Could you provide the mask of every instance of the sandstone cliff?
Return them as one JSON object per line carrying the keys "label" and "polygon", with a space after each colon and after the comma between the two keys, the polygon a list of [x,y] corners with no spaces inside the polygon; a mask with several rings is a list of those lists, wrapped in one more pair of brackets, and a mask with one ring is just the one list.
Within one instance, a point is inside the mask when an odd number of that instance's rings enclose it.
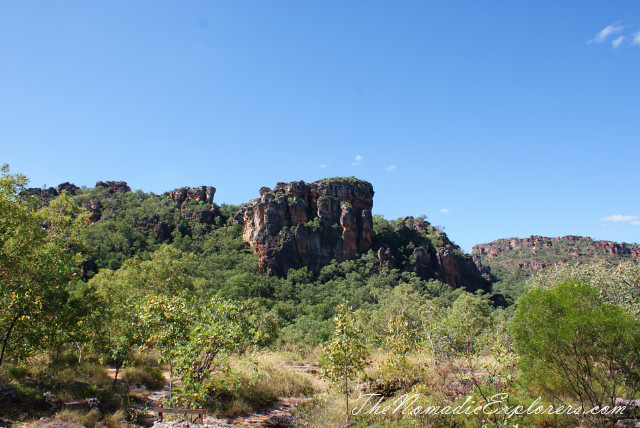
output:
{"label": "sandstone cliff", "polygon": [[[205,233],[211,230],[211,226],[215,221],[215,217],[219,214],[217,208],[213,203],[214,197],[216,192],[216,188],[211,186],[200,186],[195,188],[185,187],[176,189],[163,195],[173,200],[179,208],[181,217],[190,224],[192,228],[199,225]],[[154,232],[162,242],[164,236],[168,236],[174,229],[173,225],[156,223],[151,219],[154,226]],[[191,201],[205,203],[194,206],[190,204]]]}
{"label": "sandstone cliff", "polygon": [[287,183],[278,183],[273,190],[263,187],[260,191],[260,197],[251,201],[236,214],[235,222],[244,226],[243,238],[260,256],[260,270],[284,277],[289,269],[307,266],[310,270],[317,272],[334,259],[340,262],[367,251],[370,247],[373,233],[372,218],[371,212],[374,192],[370,183],[352,178],[336,178],[317,181],[309,184],[302,181]]}
{"label": "sandstone cliff", "polygon": [[424,219],[410,216],[393,221],[393,233],[383,232],[375,236],[374,246],[380,246],[377,253],[380,261],[380,268],[394,268],[414,272],[422,279],[437,279],[453,288],[463,288],[471,292],[482,290],[488,293],[491,289],[491,282],[483,276],[471,256],[464,254],[461,249],[451,242],[445,233],[434,227]]}
{"label": "sandstone cliff", "polygon": [[105,182],[101,181],[97,181],[95,187],[102,187],[107,189],[113,193],[124,193],[131,192],[131,189],[126,182],[122,181],[107,181]]}
{"label": "sandstone cliff", "polygon": [[614,262],[622,260],[640,260],[640,246],[624,243],[618,243],[610,241],[595,241],[588,237],[570,235],[562,237],[546,237],[534,235],[528,238],[513,238],[501,239],[485,244],[480,244],[473,247],[472,254],[474,261],[486,271],[494,273],[499,270],[514,274],[521,271],[527,274],[547,267],[569,263],[586,263],[606,260]]}
{"label": "sandstone cliff", "polygon": [[42,188],[30,188],[26,189],[26,194],[38,196],[42,199],[42,205],[48,204],[49,199],[53,198],[59,195],[64,191],[71,196],[77,194],[80,189],[76,185],[66,182],[62,183],[56,187]]}
{"label": "sandstone cliff", "polygon": [[[302,182],[278,183],[273,190],[265,187],[260,190],[260,198],[253,200],[239,211],[234,218],[235,222],[244,226],[242,239],[258,253],[261,272],[270,272],[278,276],[286,276],[289,269],[306,266],[316,273],[333,259],[340,262],[372,249],[377,252],[381,268],[395,268],[406,271],[412,271],[424,279],[436,278],[454,288],[462,287],[471,292],[481,289],[489,292],[492,284],[483,277],[471,257],[463,254],[459,248],[449,241],[444,233],[435,229],[426,221],[407,217],[394,223],[396,230],[387,235],[375,236],[376,243],[371,247],[374,239],[373,224],[371,212],[374,192],[370,183],[355,179],[336,178],[322,180],[309,184]],[[433,241],[428,238],[429,234],[433,234]]]}

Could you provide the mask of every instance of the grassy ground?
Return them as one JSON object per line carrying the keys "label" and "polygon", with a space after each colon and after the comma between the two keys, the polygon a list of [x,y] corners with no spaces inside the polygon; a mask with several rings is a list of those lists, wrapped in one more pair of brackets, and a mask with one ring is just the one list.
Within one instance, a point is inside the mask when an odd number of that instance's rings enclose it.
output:
{"label": "grassy ground", "polygon": [[[387,427],[467,427],[471,428],[498,427],[521,428],[576,427],[580,424],[575,418],[565,416],[531,415],[524,417],[503,418],[484,415],[450,415],[412,414],[408,410],[430,406],[453,407],[463,404],[467,398],[478,405],[486,404],[486,398],[500,392],[509,394],[509,406],[520,405],[526,407],[533,402],[535,393],[516,383],[507,381],[505,369],[489,357],[473,360],[466,358],[450,358],[438,364],[423,354],[410,354],[405,366],[390,368],[386,363],[388,355],[378,351],[373,353],[365,371],[357,381],[349,385],[350,410],[361,409],[349,418],[350,426],[378,428]],[[77,422],[90,428],[135,425],[146,412],[150,393],[166,387],[162,368],[155,366],[153,359],[141,357],[136,365],[124,369],[115,388],[106,368],[96,363],[77,363],[72,360],[53,366],[45,358],[35,359],[25,366],[4,365],[0,371],[0,427],[4,421],[19,421],[28,426],[41,417]],[[300,397],[294,401],[297,405],[291,412],[295,426],[325,428],[346,426],[346,411],[345,398],[340,389],[319,377],[319,369],[315,364],[318,352],[304,355],[294,351],[262,352],[230,360],[231,370],[213,377],[208,405],[211,415],[243,421],[242,415],[277,407],[278,399]],[[81,402],[88,398],[98,398],[101,408],[64,409],[60,403]],[[412,404],[394,412],[398,402],[406,394],[417,397]],[[384,401],[377,413],[370,410],[380,397]],[[379,394],[365,406],[366,394]],[[489,376],[491,367],[497,367],[494,377]],[[388,411],[381,411],[385,405],[392,405]]]}

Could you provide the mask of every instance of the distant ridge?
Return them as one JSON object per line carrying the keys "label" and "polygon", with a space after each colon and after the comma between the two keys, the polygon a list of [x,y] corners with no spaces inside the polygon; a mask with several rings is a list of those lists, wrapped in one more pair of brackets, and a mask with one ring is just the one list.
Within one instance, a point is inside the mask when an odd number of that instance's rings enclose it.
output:
{"label": "distant ridge", "polygon": [[515,238],[499,239],[489,243],[474,245],[472,251],[472,257],[481,270],[492,274],[498,281],[506,274],[519,276],[528,275],[539,269],[566,263],[590,263],[604,260],[615,263],[627,260],[640,260],[640,245],[601,240],[593,240],[593,238],[570,235],[562,237],[546,237],[534,235],[528,238]]}

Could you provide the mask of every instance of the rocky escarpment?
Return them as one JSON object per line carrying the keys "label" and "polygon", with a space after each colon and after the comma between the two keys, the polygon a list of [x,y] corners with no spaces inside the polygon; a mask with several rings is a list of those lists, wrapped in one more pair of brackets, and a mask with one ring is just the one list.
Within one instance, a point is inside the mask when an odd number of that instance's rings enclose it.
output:
{"label": "rocky escarpment", "polygon": [[[58,196],[64,192],[71,196],[77,195],[82,191],[79,187],[69,182],[65,182],[56,187],[42,188],[30,188],[26,189],[26,194],[37,196],[41,198],[40,205],[44,206],[49,204],[50,200]],[[102,205],[98,199],[92,198],[82,202],[82,206],[89,212],[89,224],[93,224],[101,218]],[[124,193],[132,191],[127,183],[123,181],[97,181],[95,188],[106,188],[110,193]]]}
{"label": "rocky escarpment", "polygon": [[[211,226],[215,221],[215,217],[219,214],[218,209],[213,203],[214,197],[216,192],[216,188],[211,186],[199,186],[193,188],[187,187],[183,187],[163,194],[174,201],[179,208],[181,217],[187,221],[191,226],[200,225],[205,233],[211,230]],[[168,225],[159,225],[154,225],[154,231],[160,240],[160,235],[156,230],[162,231],[163,234],[171,233],[172,229],[169,231],[165,231]],[[192,204],[189,202],[195,202],[199,204]]]}
{"label": "rocky escarpment", "polygon": [[111,193],[122,193],[131,192],[131,189],[126,182],[122,181],[108,181],[104,182],[102,181],[98,181],[95,186],[96,188],[100,187],[108,189]]}
{"label": "rocky escarpment", "polygon": [[487,272],[501,270],[513,274],[519,272],[529,273],[552,266],[568,263],[587,263],[605,260],[614,262],[624,260],[640,260],[640,246],[632,244],[593,240],[589,237],[585,237],[570,235],[562,237],[545,237],[535,235],[525,239],[513,238],[501,239],[485,244],[480,244],[473,247],[472,256],[475,262]]}
{"label": "rocky escarpment", "polygon": [[64,191],[71,196],[76,195],[80,189],[76,186],[68,182],[59,184],[57,187],[41,188],[30,188],[26,189],[25,193],[29,195],[35,196],[39,196],[42,200],[42,204],[48,204],[50,199],[60,195]]}
{"label": "rocky escarpment", "polygon": [[190,201],[205,202],[212,204],[215,196],[216,188],[211,186],[200,186],[195,188],[185,187],[179,188],[164,194],[174,200],[175,203],[181,207],[184,203]]}
{"label": "rocky escarpment", "polygon": [[478,267],[471,256],[458,254],[451,246],[436,248],[436,278],[454,288],[463,287],[468,291],[473,292],[480,290],[487,292],[491,290],[491,282],[482,275],[481,268]]}
{"label": "rocky escarpment", "polygon": [[546,237],[534,235],[530,237],[521,239],[515,238],[499,239],[486,244],[475,245],[472,250],[472,254],[478,256],[483,260],[488,262],[506,252],[530,247],[532,254],[545,253],[547,249],[553,248],[559,252],[566,254],[567,260],[580,258],[591,247],[599,250],[602,255],[626,255],[633,259],[640,259],[640,246],[624,243],[619,243],[611,241],[594,241],[589,237],[585,237],[570,235],[562,237]]}
{"label": "rocky escarpment", "polygon": [[[491,282],[485,278],[471,256],[464,254],[461,249],[451,242],[445,233],[431,226],[429,222],[409,216],[395,221],[396,233],[389,236],[375,236],[381,244],[377,252],[381,268],[395,268],[416,273],[422,280],[437,279],[453,288],[463,288],[471,292],[482,290],[488,293],[491,289]],[[392,238],[402,237],[400,241]]]}
{"label": "rocky escarpment", "polygon": [[355,179],[338,178],[322,180],[309,184],[302,181],[287,183],[278,183],[273,190],[263,187],[260,191],[260,198],[252,200],[235,215],[235,222],[244,226],[243,239],[259,254],[261,271],[270,272],[279,276],[285,276],[289,269],[307,266],[310,270],[317,272],[334,259],[340,262],[367,251],[370,247],[373,233],[372,217],[371,213],[374,192],[370,183]]}
{"label": "rocky escarpment", "polygon": [[[273,190],[265,187],[260,190],[260,198],[253,200],[236,214],[234,221],[244,226],[243,239],[259,254],[261,271],[285,277],[289,269],[295,269],[305,266],[316,273],[333,259],[340,262],[370,250],[374,239],[373,224],[371,212],[374,192],[370,183],[355,179],[337,178],[322,180],[309,184],[302,182],[278,183]],[[461,287],[473,292],[480,289],[490,292],[492,283],[483,276],[470,256],[463,254],[459,248],[449,241],[445,234],[430,226],[429,222],[407,217],[396,223],[397,230],[389,235],[375,236],[376,240],[373,250],[377,252],[381,268],[392,268],[414,272],[423,279],[435,278],[454,288]],[[437,246],[427,237],[432,234]]]}
{"label": "rocky escarpment", "polygon": [[[178,207],[181,216],[192,229],[199,226],[205,233],[210,231],[218,214],[218,209],[213,203],[216,188],[211,186],[199,186],[194,188],[186,187],[182,187],[165,193],[161,196],[172,200]],[[178,224],[163,220],[161,216],[156,213],[152,215],[139,218],[134,218],[133,224],[139,231],[150,230],[154,233],[159,242],[164,242],[171,241],[173,232],[177,228],[183,234],[187,233],[187,228],[182,222]]]}

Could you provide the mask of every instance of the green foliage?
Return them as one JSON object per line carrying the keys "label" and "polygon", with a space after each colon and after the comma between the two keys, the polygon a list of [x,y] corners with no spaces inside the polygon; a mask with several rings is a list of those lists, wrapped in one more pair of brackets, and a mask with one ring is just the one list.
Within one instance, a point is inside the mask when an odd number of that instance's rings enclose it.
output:
{"label": "green foliage", "polygon": [[618,264],[603,262],[595,264],[585,264],[576,266],[570,265],[564,265],[542,271],[535,275],[528,281],[528,285],[532,287],[550,288],[555,284],[566,281],[577,281],[596,288],[602,301],[619,306],[631,313],[640,320],[640,265],[632,260]]}
{"label": "green foliage", "polygon": [[387,220],[383,217],[378,215],[373,215],[373,225],[374,235],[372,243],[372,248],[377,249],[383,245],[388,245],[392,251],[392,256],[398,267],[406,267],[411,261],[415,247],[425,246],[432,257],[435,257],[435,249],[445,245],[452,245],[453,249],[458,255],[462,254],[460,249],[449,241],[443,232],[429,223],[424,216],[400,218],[396,220]]}
{"label": "green foliage", "polygon": [[206,405],[210,397],[216,394],[216,389],[224,386],[215,384],[215,378],[211,375],[217,371],[228,371],[228,362],[227,358],[230,354],[243,352],[253,345],[263,346],[272,340],[273,331],[265,328],[264,319],[259,312],[251,313],[245,305],[216,299],[212,299],[199,309],[197,316],[192,322],[192,327],[189,334],[189,340],[173,349],[172,356],[176,363],[176,368],[182,382],[178,395],[178,399],[188,405]]}
{"label": "green foliage", "polygon": [[168,361],[172,350],[177,346],[185,342],[188,338],[189,331],[195,312],[188,299],[182,295],[172,296],[159,294],[155,295],[152,294],[145,298],[140,307],[140,328],[145,334],[144,342],[146,346],[154,347],[161,350],[161,360],[165,362]]}
{"label": "green foliage", "polygon": [[407,358],[408,354],[416,349],[416,343],[414,334],[409,327],[409,323],[404,314],[400,314],[388,320],[386,332],[386,347],[388,350],[388,354],[383,364],[383,370],[389,373],[395,382],[405,385],[407,379],[407,371],[409,367]]}
{"label": "green foliage", "polygon": [[[84,245],[80,237],[86,223],[81,211],[66,195],[59,196],[47,206],[38,209],[38,199],[22,194],[28,181],[24,176],[9,174],[9,167],[4,165],[0,183],[0,366],[8,352],[20,357],[26,356],[44,344],[58,341],[59,328],[57,318],[69,300],[68,285],[75,279],[79,278],[79,265],[82,260],[81,250]],[[66,321],[67,328],[79,320],[75,319]]]}
{"label": "green foliage", "polygon": [[319,232],[320,231],[322,227],[322,223],[319,217],[315,217],[311,220],[307,221],[304,225],[306,227],[310,229],[315,233]]}
{"label": "green foliage", "polygon": [[350,177],[337,177],[325,178],[319,181],[328,182],[349,183],[355,183],[362,182],[362,180],[360,180],[353,176],[348,176]]}
{"label": "green foliage", "polygon": [[640,389],[640,322],[619,307],[600,301],[598,290],[588,285],[575,282],[564,282],[548,289],[534,288],[520,299],[511,324],[511,329],[516,349],[522,356],[520,368],[524,375],[526,383],[552,398],[562,401],[569,399],[577,400],[582,407],[589,408],[606,405],[613,406],[615,397],[625,396],[634,397]]}
{"label": "green foliage", "polygon": [[447,317],[445,321],[445,328],[449,336],[453,341],[452,345],[456,351],[465,353],[467,355],[474,351],[475,346],[482,332],[490,326],[491,321],[490,317],[491,309],[490,305],[487,300],[479,296],[468,293],[463,293],[458,298],[450,309]]}
{"label": "green foliage", "polygon": [[[600,249],[590,237],[570,237],[568,238],[544,238],[544,244],[514,248],[509,240],[498,240],[491,243],[493,250],[490,256],[477,253],[482,264],[490,268],[495,291],[504,295],[510,305],[525,292],[530,281],[530,277],[541,275],[547,277],[551,285],[559,281],[573,279],[573,275],[563,275],[561,279],[555,271],[565,274],[575,269],[584,272],[584,266],[607,266],[614,271],[613,266],[630,261],[631,256],[627,254],[612,254]],[[582,282],[589,275],[580,275]]]}
{"label": "green foliage", "polygon": [[345,396],[346,408],[346,419],[349,420],[349,381],[353,380],[363,373],[367,360],[367,351],[365,347],[363,334],[355,325],[355,320],[351,310],[344,305],[339,305],[336,310],[337,314],[335,318],[335,331],[331,341],[323,345],[322,363],[323,361],[321,376],[327,379],[340,389]]}

